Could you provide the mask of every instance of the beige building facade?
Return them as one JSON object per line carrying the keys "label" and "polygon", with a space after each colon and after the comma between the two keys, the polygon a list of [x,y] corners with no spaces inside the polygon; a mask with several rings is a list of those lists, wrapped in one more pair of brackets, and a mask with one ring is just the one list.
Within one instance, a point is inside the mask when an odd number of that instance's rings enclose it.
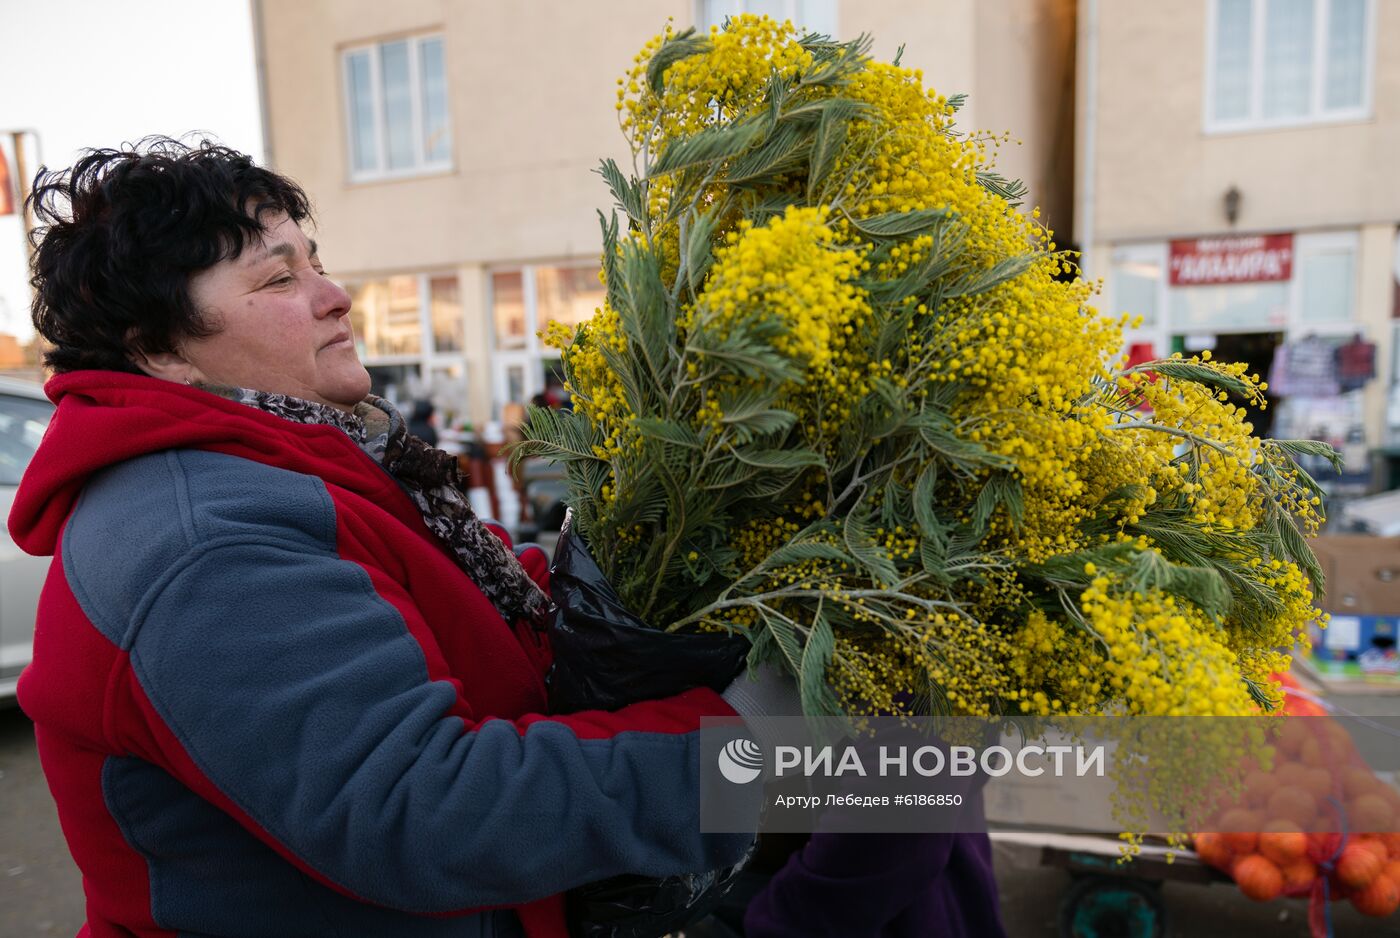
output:
{"label": "beige building facade", "polygon": [[615,83],[643,43],[667,24],[705,26],[746,9],[778,15],[843,38],[867,31],[876,37],[875,55],[890,59],[902,43],[905,64],[924,69],[926,82],[944,93],[967,92],[963,127],[1013,133],[1020,142],[1001,149],[1003,172],[1025,180],[1051,222],[1067,227],[1071,217],[1075,0],[611,0],[585,3],[574,0],[260,0],[254,3],[269,162],[304,185],[315,204],[321,253],[328,267],[352,292],[357,333],[377,386],[402,399],[431,397],[448,420],[482,426],[545,389],[553,360],[535,336],[550,320],[577,323],[600,305],[598,209],[609,208],[609,195],[594,170],[601,158],[626,156],[614,109]]}
{"label": "beige building facade", "polygon": [[[1358,486],[1369,473],[1368,458],[1399,439],[1400,407],[1393,404],[1400,180],[1394,172],[1400,148],[1400,4],[1383,0],[1079,0],[1075,231],[1085,248],[1085,270],[1104,281],[1104,305],[1146,317],[1131,339],[1138,355],[1212,350],[1216,357],[1250,361],[1281,392],[1265,421],[1270,435],[1322,438],[1344,450]],[[1364,380],[1367,345],[1374,356],[1374,378]],[[1327,374],[1327,352],[1340,370]]]}

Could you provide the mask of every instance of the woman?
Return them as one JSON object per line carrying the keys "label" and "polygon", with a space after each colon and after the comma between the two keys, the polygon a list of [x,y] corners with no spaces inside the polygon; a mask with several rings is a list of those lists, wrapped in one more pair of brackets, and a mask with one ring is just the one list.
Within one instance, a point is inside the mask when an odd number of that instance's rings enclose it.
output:
{"label": "woman", "polygon": [[[726,866],[737,860],[750,838],[699,834],[696,732],[701,718],[736,711],[705,687],[616,711],[545,717],[547,566],[538,548],[517,557],[500,531],[488,530],[468,509],[454,460],[414,439],[393,407],[373,397],[351,333],[349,296],[328,277],[302,225],[310,220],[306,195],[292,182],[223,147],[154,140],[127,151],[92,151],[67,172],[41,174],[35,188],[34,325],[51,344],[53,423],[19,490],[9,526],[26,551],[55,557],[38,612],[34,661],[19,686],[72,853],[85,878],[90,935],[233,935],[564,936],[561,892],[618,873],[661,875]],[[741,713],[764,685],[746,683],[725,693]]]}

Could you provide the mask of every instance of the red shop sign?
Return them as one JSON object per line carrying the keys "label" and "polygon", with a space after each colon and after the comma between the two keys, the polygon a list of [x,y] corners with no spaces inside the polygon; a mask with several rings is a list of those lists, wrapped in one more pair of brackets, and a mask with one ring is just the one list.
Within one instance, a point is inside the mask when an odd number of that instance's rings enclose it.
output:
{"label": "red shop sign", "polygon": [[1286,281],[1291,279],[1293,255],[1293,234],[1279,234],[1177,240],[1170,243],[1169,282],[1175,286],[1186,286],[1256,282]]}

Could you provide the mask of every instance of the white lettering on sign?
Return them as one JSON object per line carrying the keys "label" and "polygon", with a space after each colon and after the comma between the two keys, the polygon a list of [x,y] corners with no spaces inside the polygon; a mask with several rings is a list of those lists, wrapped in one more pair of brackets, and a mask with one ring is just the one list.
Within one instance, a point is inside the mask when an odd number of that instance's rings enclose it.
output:
{"label": "white lettering on sign", "polygon": [[1284,281],[1291,279],[1293,256],[1293,234],[1272,234],[1268,235],[1172,241],[1170,247],[1169,276],[1171,285],[1181,286]]}

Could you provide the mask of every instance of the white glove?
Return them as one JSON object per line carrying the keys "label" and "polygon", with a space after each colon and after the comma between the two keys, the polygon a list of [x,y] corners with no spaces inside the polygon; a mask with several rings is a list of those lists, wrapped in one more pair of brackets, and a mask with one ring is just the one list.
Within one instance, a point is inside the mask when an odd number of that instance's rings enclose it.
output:
{"label": "white glove", "polygon": [[752,672],[747,669],[731,682],[721,695],[733,709],[746,719],[759,716],[781,717],[802,715],[800,695],[796,679],[789,673],[771,664],[764,664]]}
{"label": "white glove", "polygon": [[790,673],[770,664],[764,664],[752,673],[747,670],[732,681],[720,696],[745,720],[747,728],[764,751],[771,751],[782,739],[782,720],[773,718],[802,716],[802,709],[800,695],[796,680]]}

